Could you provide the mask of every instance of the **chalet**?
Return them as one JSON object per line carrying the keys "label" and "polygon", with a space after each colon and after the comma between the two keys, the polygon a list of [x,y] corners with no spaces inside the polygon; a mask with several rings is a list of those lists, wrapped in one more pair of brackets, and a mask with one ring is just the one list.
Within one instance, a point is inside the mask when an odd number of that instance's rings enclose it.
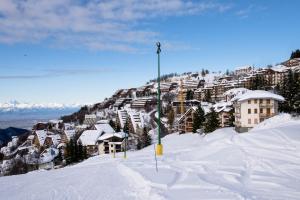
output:
{"label": "chalet", "polygon": [[214,110],[218,113],[218,117],[220,122],[220,127],[228,127],[230,122],[230,113],[231,111],[233,115],[233,109],[232,102],[220,102],[213,105]]}
{"label": "chalet", "polygon": [[61,136],[58,134],[47,134],[47,135],[44,142],[44,148],[55,147],[61,142]]}
{"label": "chalet", "polygon": [[87,148],[87,152],[89,155],[93,155],[97,153],[98,150],[97,145],[98,138],[101,136],[101,131],[97,130],[85,130],[81,135],[78,140],[78,143],[80,143]]}
{"label": "chalet", "polygon": [[101,135],[105,133],[113,133],[114,131],[114,130],[110,125],[108,121],[109,120],[103,120],[99,121],[94,125],[93,126],[91,129],[93,130],[97,130],[101,132]]}
{"label": "chalet", "polygon": [[61,136],[61,142],[66,144],[66,143],[70,142],[71,139],[75,139],[74,138],[76,134],[76,131],[73,129],[69,129],[71,130],[64,130]]}
{"label": "chalet", "polygon": [[234,102],[235,116],[235,124],[237,132],[245,132],[252,128],[257,124],[265,120],[278,114],[278,102],[285,100],[282,96],[265,91],[259,90],[249,91],[247,93],[240,95],[236,97]]}
{"label": "chalet", "polygon": [[179,133],[193,132],[193,124],[194,118],[194,114],[197,109],[197,107],[193,106],[194,107],[190,107],[178,120],[178,129]]}
{"label": "chalet", "polygon": [[99,137],[98,140],[97,145],[98,143],[98,149],[99,155],[104,154],[109,154],[121,152],[125,150],[126,146],[125,147],[126,143],[125,138],[129,136],[125,133],[123,132],[119,132],[117,133],[106,133]]}
{"label": "chalet", "polygon": [[[41,148],[43,148],[45,140],[48,134],[47,135],[48,131],[46,130],[38,130],[34,131],[34,134],[33,145],[40,149]],[[51,135],[55,133],[50,133]]]}

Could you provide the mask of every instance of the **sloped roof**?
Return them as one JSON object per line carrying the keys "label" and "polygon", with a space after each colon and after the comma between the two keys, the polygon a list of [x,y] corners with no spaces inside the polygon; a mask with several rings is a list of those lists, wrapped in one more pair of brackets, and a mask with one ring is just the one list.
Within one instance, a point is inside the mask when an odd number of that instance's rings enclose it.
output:
{"label": "sloped roof", "polygon": [[105,123],[98,123],[100,124],[96,124],[94,125],[97,130],[101,132],[99,133],[105,133],[114,132],[114,129],[109,125],[111,124]]}
{"label": "sloped roof", "polygon": [[238,102],[244,101],[250,99],[272,99],[280,101],[284,101],[284,97],[283,97],[280,95],[275,94],[267,91],[259,90],[251,90],[246,93],[241,95],[238,95],[236,98]]}
{"label": "sloped roof", "polygon": [[119,132],[115,133],[106,133],[99,137],[98,140],[99,141],[105,140],[113,137],[124,138],[127,136],[128,136],[128,134],[123,132]]}
{"label": "sloped roof", "polygon": [[95,145],[99,137],[100,137],[101,133],[99,130],[86,130],[86,132],[85,130],[79,138],[80,143],[81,142],[83,146],[94,145]]}

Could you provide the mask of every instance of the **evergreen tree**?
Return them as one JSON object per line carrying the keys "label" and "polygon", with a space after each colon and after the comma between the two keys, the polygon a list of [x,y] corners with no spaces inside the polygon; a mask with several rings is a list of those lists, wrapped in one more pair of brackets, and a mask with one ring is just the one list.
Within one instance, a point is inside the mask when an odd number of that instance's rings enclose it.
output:
{"label": "evergreen tree", "polygon": [[109,124],[116,132],[117,127],[114,121],[112,120],[111,121],[110,119]]}
{"label": "evergreen tree", "polygon": [[230,73],[228,69],[227,68],[226,72],[227,77]]}
{"label": "evergreen tree", "polygon": [[84,159],[84,155],[82,154],[84,154],[83,150],[83,146],[81,142],[79,142],[78,145],[78,160],[83,160]]}
{"label": "evergreen tree", "polygon": [[150,145],[151,145],[152,141],[152,139],[150,135],[149,135],[146,127],[144,127],[143,132],[141,136],[138,140],[137,149],[141,149],[146,147]]}
{"label": "evergreen tree", "polygon": [[233,127],[234,126],[235,118],[234,113],[234,109],[231,109],[229,112],[229,118],[228,125],[229,127]]}
{"label": "evergreen tree", "polygon": [[168,121],[168,125],[169,124],[171,129],[172,129],[175,117],[175,114],[173,108],[170,108],[167,116]]}
{"label": "evergreen tree", "polygon": [[193,91],[191,90],[189,90],[187,91],[186,100],[192,100],[193,98]]}
{"label": "evergreen tree", "polygon": [[204,69],[202,69],[201,74],[202,77],[205,77],[206,74]]}
{"label": "evergreen tree", "polygon": [[116,126],[116,130],[114,131],[119,132],[121,131],[121,129],[119,125],[118,123]]}
{"label": "evergreen tree", "polygon": [[209,102],[211,102],[211,94],[210,90],[207,90],[205,93],[204,101]]}
{"label": "evergreen tree", "polygon": [[196,133],[197,129],[203,128],[202,127],[205,120],[205,115],[204,111],[201,106],[200,104],[194,114],[193,127],[193,132]]}
{"label": "evergreen tree", "polygon": [[220,125],[220,124],[219,120],[218,115],[212,107],[210,110],[210,111],[211,112],[206,115],[206,120],[204,124],[204,131],[206,134],[212,132],[217,129]]}
{"label": "evergreen tree", "polygon": [[123,132],[125,133],[129,133],[129,120],[130,120],[128,116],[127,118],[123,128]]}
{"label": "evergreen tree", "polygon": [[300,50],[298,49],[296,50],[294,51],[296,52],[293,51],[290,57],[290,59],[299,58],[300,58]]}

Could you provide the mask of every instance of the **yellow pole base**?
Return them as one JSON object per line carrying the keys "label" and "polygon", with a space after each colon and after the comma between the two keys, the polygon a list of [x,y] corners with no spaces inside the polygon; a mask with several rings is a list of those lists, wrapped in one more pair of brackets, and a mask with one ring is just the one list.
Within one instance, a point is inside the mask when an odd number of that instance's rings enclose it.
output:
{"label": "yellow pole base", "polygon": [[157,144],[156,149],[156,155],[158,156],[162,156],[163,154],[163,148],[162,144]]}

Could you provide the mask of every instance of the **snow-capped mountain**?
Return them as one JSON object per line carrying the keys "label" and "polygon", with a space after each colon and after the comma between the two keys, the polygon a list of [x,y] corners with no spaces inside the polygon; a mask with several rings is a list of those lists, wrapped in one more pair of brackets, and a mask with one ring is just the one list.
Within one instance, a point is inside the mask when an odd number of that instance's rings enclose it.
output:
{"label": "snow-capped mountain", "polygon": [[45,104],[39,103],[41,104],[33,103],[27,103],[19,102],[15,100],[12,101],[4,103],[0,103],[0,112],[7,112],[24,111],[28,111],[33,110],[31,111],[38,110],[57,110],[74,109],[78,108],[82,105],[80,104],[69,104],[51,103],[43,103]]}

